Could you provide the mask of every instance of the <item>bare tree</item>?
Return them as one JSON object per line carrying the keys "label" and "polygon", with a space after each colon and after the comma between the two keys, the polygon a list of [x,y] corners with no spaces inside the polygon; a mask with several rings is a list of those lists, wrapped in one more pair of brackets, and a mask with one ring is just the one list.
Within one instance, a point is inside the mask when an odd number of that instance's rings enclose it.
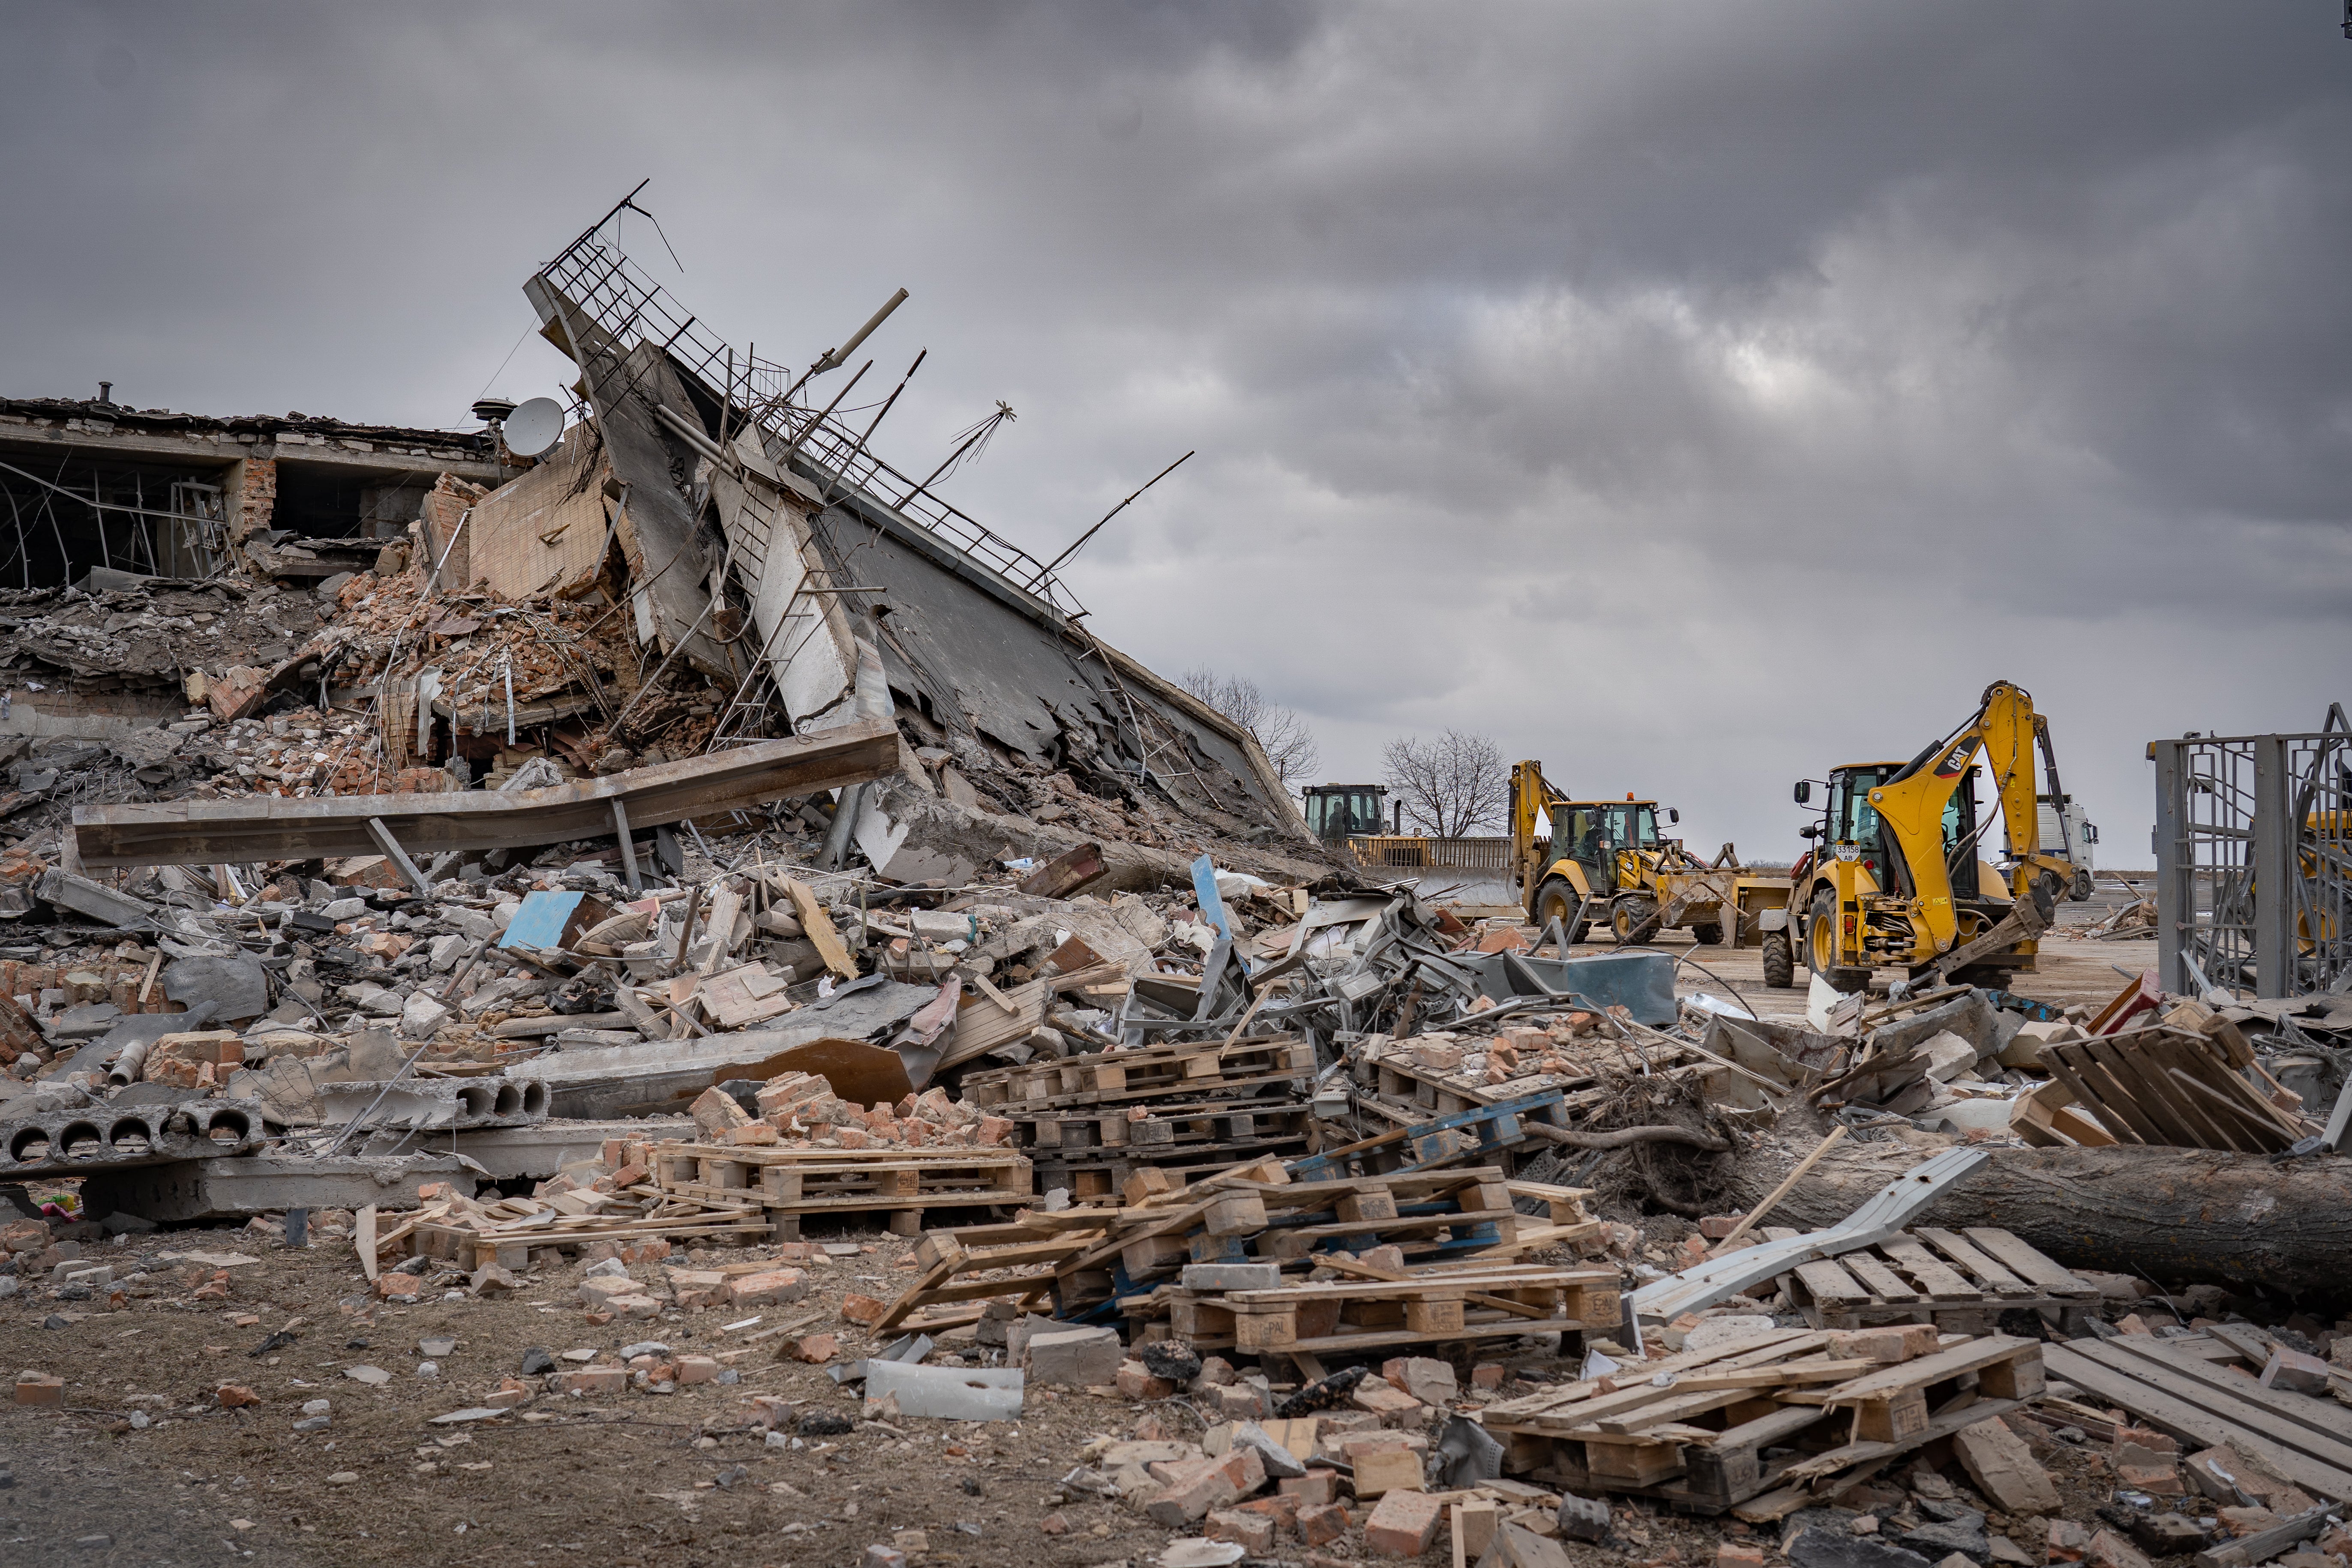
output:
{"label": "bare tree", "polygon": [[1253,680],[1242,676],[1224,677],[1203,666],[1182,672],[1178,681],[1186,690],[1248,731],[1255,740],[1286,786],[1314,772],[1319,765],[1319,749],[1307,724],[1297,713],[1271,700]]}
{"label": "bare tree", "polygon": [[1450,730],[1428,743],[1411,736],[1391,741],[1383,751],[1387,784],[1407,819],[1423,833],[1441,837],[1466,837],[1483,828],[1498,829],[1503,824],[1508,802],[1508,782],[1500,750],[1490,738]]}

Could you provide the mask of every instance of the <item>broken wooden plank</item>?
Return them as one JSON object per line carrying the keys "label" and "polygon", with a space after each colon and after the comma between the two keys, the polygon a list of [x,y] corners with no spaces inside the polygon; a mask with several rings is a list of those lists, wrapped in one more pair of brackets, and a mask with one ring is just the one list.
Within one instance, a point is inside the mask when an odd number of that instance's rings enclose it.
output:
{"label": "broken wooden plank", "polygon": [[1106,869],[1099,845],[1089,841],[1056,856],[1018,884],[1020,892],[1034,896],[1057,899],[1069,897],[1103,875]]}
{"label": "broken wooden plank", "polygon": [[[2045,1346],[2045,1361],[2050,1373],[2179,1440],[2231,1447],[2272,1473],[2315,1495],[2339,1502],[2352,1497],[2352,1447],[2331,1445],[2322,1453],[2309,1452],[2299,1438],[2292,1445],[2276,1439],[2283,1424],[2265,1420],[2264,1415],[2147,1363],[2101,1354],[2105,1347],[2089,1341]],[[2312,1447],[2326,1443],[2314,1437]]]}
{"label": "broken wooden plank", "polygon": [[834,925],[827,911],[809,887],[796,879],[786,878],[783,888],[803,925],[805,937],[814,946],[830,972],[845,979],[856,979],[857,968]]}

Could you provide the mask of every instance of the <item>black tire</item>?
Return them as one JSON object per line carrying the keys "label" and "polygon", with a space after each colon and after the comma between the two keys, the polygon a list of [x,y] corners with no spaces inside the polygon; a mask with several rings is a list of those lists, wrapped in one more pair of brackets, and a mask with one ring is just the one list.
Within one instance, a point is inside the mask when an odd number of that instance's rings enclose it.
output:
{"label": "black tire", "polygon": [[1658,909],[1650,900],[1637,896],[1619,899],[1612,903],[1610,912],[1611,928],[1619,945],[1641,945],[1648,942],[1659,932]]}
{"label": "black tire", "polygon": [[1535,923],[1539,930],[1547,930],[1555,919],[1559,921],[1570,944],[1581,940],[1584,926],[1568,929],[1578,914],[1580,901],[1573,885],[1566,878],[1551,877],[1540,883],[1535,897],[1533,912]]}
{"label": "black tire", "polygon": [[1724,941],[1724,930],[1720,923],[1696,926],[1692,928],[1692,934],[1696,942],[1702,945],[1718,945]]}
{"label": "black tire", "polygon": [[1852,994],[1866,988],[1870,974],[1869,969],[1834,965],[1837,949],[1838,921],[1837,898],[1833,890],[1824,888],[1817,893],[1806,925],[1808,968],[1842,994]]}
{"label": "black tire", "polygon": [[1794,965],[1792,949],[1788,931],[1783,930],[1766,933],[1761,947],[1763,973],[1767,985],[1775,988],[1791,988],[1794,984]]}

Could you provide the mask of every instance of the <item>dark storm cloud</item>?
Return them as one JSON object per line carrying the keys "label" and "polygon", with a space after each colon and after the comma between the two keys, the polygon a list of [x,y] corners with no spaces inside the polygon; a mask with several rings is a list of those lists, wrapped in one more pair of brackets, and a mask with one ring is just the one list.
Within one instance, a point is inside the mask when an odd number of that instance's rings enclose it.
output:
{"label": "dark storm cloud", "polygon": [[878,444],[923,468],[999,396],[1022,418],[949,493],[1006,534],[1048,555],[1177,452],[1202,455],[1097,540],[1069,574],[1102,634],[1159,666],[1235,668],[1310,714],[1333,773],[1368,774],[1390,734],[1479,728],[1584,788],[1675,797],[1696,836],[1787,853],[1786,781],[1850,755],[1911,752],[2000,676],[2034,689],[2113,851],[2139,860],[2149,734],[2311,726],[2351,665],[2352,314],[2336,279],[2351,248],[2352,51],[2324,4],[1875,6],[1798,1],[1764,7],[1683,5],[276,8],[12,7],[0,104],[12,151],[0,357],[12,392],[87,391],[109,374],[139,404],[455,424],[478,390],[546,391],[562,366],[527,331],[520,279],[639,177],[688,270],[675,286],[721,332],[804,361],[903,282],[916,300],[872,344],[879,375],[933,352]]}

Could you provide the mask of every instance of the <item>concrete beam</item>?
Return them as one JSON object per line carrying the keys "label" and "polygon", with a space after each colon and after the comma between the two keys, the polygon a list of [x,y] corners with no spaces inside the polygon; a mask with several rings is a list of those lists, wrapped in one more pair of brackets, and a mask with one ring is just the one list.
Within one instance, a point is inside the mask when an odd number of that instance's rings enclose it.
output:
{"label": "concrete beam", "polygon": [[332,1080],[317,1083],[316,1097],[321,1125],[348,1123],[373,1109],[370,1124],[412,1131],[443,1131],[528,1125],[546,1119],[549,1099],[545,1083],[501,1077],[463,1079],[407,1078],[396,1081]]}
{"label": "concrete beam", "polygon": [[[599,1159],[605,1141],[623,1138],[695,1141],[699,1135],[692,1118],[681,1116],[597,1121],[547,1121],[528,1126],[457,1131],[448,1145],[480,1168],[476,1173],[499,1181],[545,1180],[569,1165]],[[362,1152],[392,1150],[404,1135],[386,1133],[372,1140]]]}
{"label": "concrete beam", "polygon": [[761,742],[715,753],[534,790],[404,795],[359,795],[297,800],[179,801],[76,807],[72,833],[85,868],[299,859],[379,852],[369,824],[379,820],[411,853],[523,847],[612,835],[612,803],[622,800],[633,826],[653,826],[870,780],[898,769],[900,742],[889,721],[871,718],[807,735]]}
{"label": "concrete beam", "polygon": [[239,1218],[296,1207],[354,1209],[372,1203],[382,1208],[404,1209],[420,1206],[419,1186],[438,1182],[455,1182],[460,1191],[471,1193],[474,1178],[457,1156],[436,1152],[394,1158],[350,1155],[314,1159],[267,1154],[94,1172],[82,1188],[86,1212],[93,1219],[121,1210],[163,1225]]}

